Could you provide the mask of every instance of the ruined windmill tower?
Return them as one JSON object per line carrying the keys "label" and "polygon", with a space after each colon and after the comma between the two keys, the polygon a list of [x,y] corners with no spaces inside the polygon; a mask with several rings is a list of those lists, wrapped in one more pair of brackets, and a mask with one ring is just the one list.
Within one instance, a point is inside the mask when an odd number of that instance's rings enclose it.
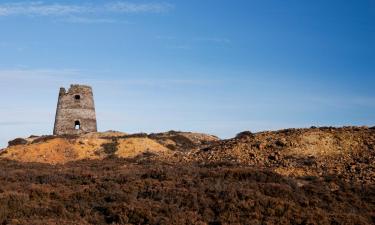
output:
{"label": "ruined windmill tower", "polygon": [[58,99],[55,121],[53,135],[75,134],[79,134],[93,132],[97,132],[97,125],[96,118],[93,95],[92,89],[90,86],[82,85],[71,85],[68,91],[66,92],[65,88],[60,88]]}

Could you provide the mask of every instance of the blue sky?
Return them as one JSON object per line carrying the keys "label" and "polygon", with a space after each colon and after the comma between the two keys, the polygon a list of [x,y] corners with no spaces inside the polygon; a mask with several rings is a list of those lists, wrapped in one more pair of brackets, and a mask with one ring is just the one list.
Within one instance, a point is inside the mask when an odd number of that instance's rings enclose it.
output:
{"label": "blue sky", "polygon": [[359,125],[375,126],[375,1],[341,1],[325,0],[307,1],[287,0],[283,1],[261,0],[165,0],[102,1],[0,1],[0,147],[5,145],[9,139],[21,136],[48,134],[52,133],[58,90],[61,86],[68,87],[72,82],[93,85],[99,130],[120,130],[126,132],[159,132],[173,129],[211,133],[224,138],[231,137],[243,130],[257,131],[293,127]]}

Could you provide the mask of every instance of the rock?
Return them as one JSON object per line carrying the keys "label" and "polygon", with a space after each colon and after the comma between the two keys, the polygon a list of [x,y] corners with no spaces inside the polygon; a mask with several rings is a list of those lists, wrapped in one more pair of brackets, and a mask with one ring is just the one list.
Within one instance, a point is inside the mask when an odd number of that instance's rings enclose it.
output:
{"label": "rock", "polygon": [[277,140],[276,139],[275,145],[278,147],[285,147],[287,144],[287,142],[285,138],[281,138]]}
{"label": "rock", "polygon": [[38,138],[40,136],[34,135],[30,135],[29,138]]}
{"label": "rock", "polygon": [[271,153],[268,157],[269,160],[277,161],[278,159],[278,155],[274,153]]}
{"label": "rock", "polygon": [[8,147],[12,146],[21,145],[25,145],[29,142],[25,139],[21,138],[17,138],[8,142]]}
{"label": "rock", "polygon": [[248,137],[252,137],[250,138],[254,137],[254,134],[250,131],[243,131],[245,132],[238,133],[235,138],[238,139],[246,138]]}

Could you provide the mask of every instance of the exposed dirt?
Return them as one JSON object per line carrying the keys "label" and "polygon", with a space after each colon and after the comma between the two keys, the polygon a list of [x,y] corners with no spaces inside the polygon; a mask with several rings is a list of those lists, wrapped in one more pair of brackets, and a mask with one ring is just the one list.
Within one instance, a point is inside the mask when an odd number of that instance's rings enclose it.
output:
{"label": "exposed dirt", "polygon": [[220,140],[218,138],[210,135],[195,133],[170,131],[166,133],[150,134],[128,134],[120,132],[109,131],[107,132],[90,133],[85,135],[45,136],[38,137],[34,136],[26,139],[18,138],[9,142],[9,147],[4,150],[0,153],[0,158],[2,158],[24,162],[35,162],[55,164],[64,163],[85,159],[103,159],[107,157],[114,156],[125,158],[133,157],[147,153],[158,154],[167,158],[176,151],[185,152],[198,149],[203,146],[214,141]]}
{"label": "exposed dirt", "polygon": [[225,140],[209,135],[173,131],[159,134],[128,134],[117,132],[94,133],[80,136],[53,136],[33,137],[12,142],[0,155],[0,224],[375,224],[375,128],[357,127],[327,128],[295,129],[258,133],[242,132],[236,138]]}
{"label": "exposed dirt", "polygon": [[273,132],[263,132],[255,134],[248,132],[241,133],[237,137],[233,139],[216,142],[207,147],[192,151],[186,156],[181,157],[185,161],[196,161],[202,164],[208,163],[231,162],[236,164],[254,166],[258,168],[268,168],[282,175],[288,175],[296,177],[307,176],[319,177],[333,174],[338,176],[348,182],[351,181],[361,182],[369,184],[375,184],[375,130],[363,127],[328,128],[294,129],[290,129]]}

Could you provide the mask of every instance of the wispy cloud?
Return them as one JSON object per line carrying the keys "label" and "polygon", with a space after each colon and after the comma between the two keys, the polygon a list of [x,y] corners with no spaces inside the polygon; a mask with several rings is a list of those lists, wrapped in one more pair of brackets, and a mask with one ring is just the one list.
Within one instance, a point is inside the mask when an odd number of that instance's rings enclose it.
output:
{"label": "wispy cloud", "polygon": [[10,121],[4,122],[0,121],[0,126],[22,126],[26,125],[39,124],[43,124],[42,122],[26,121]]}
{"label": "wispy cloud", "polygon": [[[175,7],[172,4],[163,2],[142,3],[138,3],[123,1],[110,1],[105,3],[99,4],[74,4],[52,3],[48,3],[41,1],[21,1],[23,2],[9,3],[4,3],[0,4],[0,16],[4,17],[5,16],[66,16],[94,14],[108,14],[112,13],[129,14],[154,13],[164,13],[170,11]],[[103,22],[103,19],[98,19],[97,22]],[[94,21],[94,19],[90,19],[90,23]]]}
{"label": "wispy cloud", "polygon": [[[198,86],[217,85],[219,81],[215,79],[181,79],[169,77],[159,78],[152,78],[148,76],[139,76],[135,75],[124,78],[118,78],[114,79],[106,78],[104,79],[97,76],[92,76],[93,71],[89,71],[74,69],[29,69],[12,69],[8,70],[4,69],[0,69],[0,91],[9,88],[25,86],[29,88],[35,88],[37,89],[46,85],[46,84],[54,86],[67,85],[74,83],[87,83],[91,85],[115,88],[122,90],[124,86],[128,87],[161,88],[181,86]],[[86,74],[91,74],[90,76]]]}
{"label": "wispy cloud", "polygon": [[[83,24],[103,24],[118,23],[119,21],[115,19],[109,18],[95,18],[76,16],[72,16],[58,20],[60,22],[74,23]],[[128,23],[126,22],[120,21],[123,23]]]}
{"label": "wispy cloud", "polygon": [[374,108],[375,106],[375,98],[372,96],[357,96],[353,95],[355,96],[315,96],[310,98],[309,101],[315,104],[318,104],[326,106],[325,107],[346,108],[351,108],[356,107],[361,108],[365,107]]}
{"label": "wispy cloud", "polygon": [[109,11],[117,12],[122,13],[162,13],[167,12],[173,9],[174,7],[172,4],[168,3],[141,3],[121,2],[116,2],[114,3],[110,3],[106,5],[106,9]]}
{"label": "wispy cloud", "polygon": [[6,3],[0,5],[0,16],[24,15],[37,16],[51,16],[49,15],[59,16],[73,14],[85,13],[92,12],[93,8],[86,6],[73,5],[53,3],[54,4],[46,4],[42,2],[18,2],[16,3]]}
{"label": "wispy cloud", "polygon": [[7,47],[9,46],[9,43],[8,42],[4,42],[0,41],[0,48]]}
{"label": "wispy cloud", "polygon": [[170,49],[185,50],[190,50],[191,48],[191,46],[187,44],[178,44],[176,45],[169,45],[166,47]]}
{"label": "wispy cloud", "polygon": [[162,35],[158,35],[157,34],[156,39],[163,40],[176,40],[176,37],[174,36],[168,36]]}
{"label": "wispy cloud", "polygon": [[227,38],[215,37],[198,37],[193,39],[194,41],[205,42],[210,42],[220,44],[230,44],[231,42],[231,40]]}
{"label": "wispy cloud", "polygon": [[167,48],[172,49],[185,50],[189,50],[197,46],[197,45],[201,45],[203,44],[207,46],[208,44],[211,46],[227,47],[231,46],[232,42],[233,41],[227,38],[219,37],[212,36],[214,37],[179,37],[167,35],[158,35],[154,37],[159,40],[165,42],[169,42],[166,46]]}
{"label": "wispy cloud", "polygon": [[58,77],[78,77],[82,74],[80,70],[72,69],[24,69],[20,68],[22,69],[12,69],[8,70],[0,69],[0,77],[2,80],[7,79],[15,80],[20,79],[44,79],[48,78],[55,79]]}

